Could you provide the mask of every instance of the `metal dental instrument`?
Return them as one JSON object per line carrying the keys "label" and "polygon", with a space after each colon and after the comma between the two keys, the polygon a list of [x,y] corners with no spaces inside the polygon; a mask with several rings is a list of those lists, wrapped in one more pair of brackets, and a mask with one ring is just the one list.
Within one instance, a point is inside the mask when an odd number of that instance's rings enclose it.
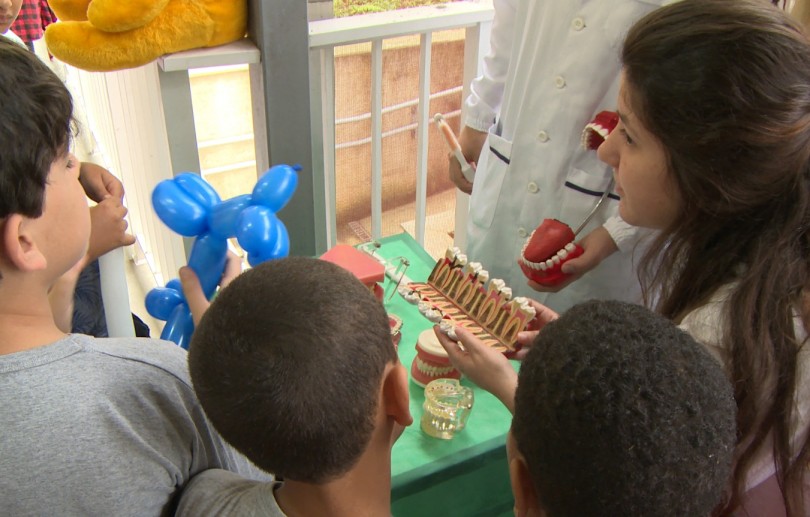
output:
{"label": "metal dental instrument", "polygon": [[585,219],[575,231],[574,234],[575,236],[579,234],[584,227],[588,224],[598,210],[613,188],[615,183],[615,178],[611,178],[610,182],[595,205]]}
{"label": "metal dental instrument", "polygon": [[[399,260],[399,264],[393,273],[390,277],[392,283],[396,278],[396,284],[391,291],[386,297],[385,302],[389,302],[397,291],[399,287],[402,283],[404,278],[406,278],[405,272],[406,272],[410,264],[409,260],[404,257],[399,257],[392,260]],[[410,282],[410,279],[407,281]]]}

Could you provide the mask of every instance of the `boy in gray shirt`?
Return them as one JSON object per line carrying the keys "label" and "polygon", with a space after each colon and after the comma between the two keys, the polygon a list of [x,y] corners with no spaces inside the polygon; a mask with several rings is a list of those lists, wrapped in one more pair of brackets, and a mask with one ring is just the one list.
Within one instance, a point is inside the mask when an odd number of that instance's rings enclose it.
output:
{"label": "boy in gray shirt", "polygon": [[190,386],[185,352],[169,343],[143,339],[96,339],[79,335],[66,335],[54,322],[54,313],[72,290],[88,245],[90,223],[84,190],[79,181],[79,162],[69,153],[73,103],[63,83],[32,53],[0,37],[0,212],[0,419],[3,437],[0,447],[0,499],[5,515],[164,515],[173,513],[176,493],[196,472],[215,466],[253,476],[267,477],[227,446],[209,425]]}

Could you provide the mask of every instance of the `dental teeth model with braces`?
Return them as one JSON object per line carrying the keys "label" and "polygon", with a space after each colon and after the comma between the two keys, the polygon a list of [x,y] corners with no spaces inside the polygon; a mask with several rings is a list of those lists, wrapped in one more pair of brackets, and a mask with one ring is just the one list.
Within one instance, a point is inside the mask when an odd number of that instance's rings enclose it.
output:
{"label": "dental teeth model with braces", "polygon": [[438,260],[426,283],[411,283],[399,289],[399,293],[410,303],[417,305],[420,313],[439,326],[441,330],[454,338],[454,328],[460,326],[465,327],[488,345],[508,355],[516,351],[518,332],[525,329],[535,316],[535,311],[525,298],[512,298],[512,290],[500,279],[490,279],[487,271],[483,270],[479,263],[471,262],[456,248],[449,248],[443,258]]}

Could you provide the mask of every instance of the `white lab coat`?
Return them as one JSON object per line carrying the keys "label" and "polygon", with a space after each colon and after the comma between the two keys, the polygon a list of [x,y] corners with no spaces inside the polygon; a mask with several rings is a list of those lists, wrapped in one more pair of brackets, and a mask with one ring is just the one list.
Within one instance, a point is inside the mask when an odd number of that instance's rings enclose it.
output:
{"label": "white lab coat", "polygon": [[597,112],[616,108],[620,70],[620,52],[625,34],[636,20],[669,1],[665,0],[494,0],[496,12],[491,35],[491,51],[484,61],[483,75],[474,81],[466,105],[465,125],[490,133],[480,156],[470,203],[467,254],[470,260],[481,262],[492,278],[503,278],[516,295],[530,296],[561,312],[575,304],[592,298],[640,301],[640,290],[633,264],[641,255],[637,242],[649,233],[625,224],[618,215],[618,197],[613,192],[579,236],[579,240],[601,224],[607,228],[620,250],[562,292],[546,296],[531,289],[516,262],[527,237],[546,218],[557,218],[575,229],[584,220],[612,178],[612,170],[597,158],[596,152],[582,149],[580,142],[581,131]]}

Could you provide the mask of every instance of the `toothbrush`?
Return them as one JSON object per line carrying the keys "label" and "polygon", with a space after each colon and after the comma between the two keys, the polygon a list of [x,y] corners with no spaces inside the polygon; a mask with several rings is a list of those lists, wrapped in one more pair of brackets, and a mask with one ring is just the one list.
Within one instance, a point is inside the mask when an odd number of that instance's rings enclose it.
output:
{"label": "toothbrush", "polygon": [[433,118],[435,123],[442,133],[447,144],[453,154],[461,167],[461,171],[466,180],[472,183],[475,171],[466,159],[463,154],[459,143],[454,133],[445,120],[443,115],[440,113],[436,113]]}

